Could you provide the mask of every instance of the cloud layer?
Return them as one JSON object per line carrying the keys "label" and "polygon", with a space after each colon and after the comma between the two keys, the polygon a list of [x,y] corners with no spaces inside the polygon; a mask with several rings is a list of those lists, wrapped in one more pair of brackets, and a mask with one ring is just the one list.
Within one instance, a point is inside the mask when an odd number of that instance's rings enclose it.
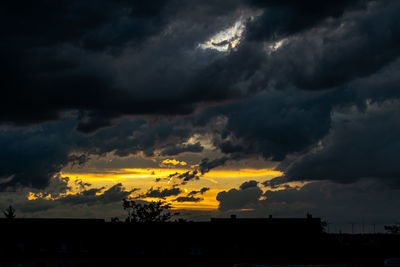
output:
{"label": "cloud layer", "polygon": [[[45,189],[64,167],[83,165],[94,156],[104,156],[108,153],[121,158],[137,154],[150,159],[183,156],[178,160],[187,162],[184,157],[202,157],[190,171],[173,176],[185,184],[197,181],[212,168],[220,168],[229,163],[263,157],[266,162],[274,161],[285,174],[269,184],[298,181],[323,181],[334,184],[364,186],[359,182],[369,178],[398,190],[400,171],[396,160],[399,149],[399,136],[400,18],[400,3],[395,0],[337,0],[333,1],[297,0],[273,0],[197,1],[185,2],[173,0],[144,3],[105,0],[85,2],[75,0],[53,3],[48,1],[1,3],[2,44],[0,48],[2,97],[0,103],[0,191],[17,191],[21,188]],[[220,210],[245,209],[250,203],[258,203],[262,193],[257,184],[247,183],[241,188],[219,193]],[[159,196],[177,196],[176,201],[200,201],[199,193],[183,196],[157,188],[144,194]],[[90,191],[79,197],[90,199],[95,192]]]}

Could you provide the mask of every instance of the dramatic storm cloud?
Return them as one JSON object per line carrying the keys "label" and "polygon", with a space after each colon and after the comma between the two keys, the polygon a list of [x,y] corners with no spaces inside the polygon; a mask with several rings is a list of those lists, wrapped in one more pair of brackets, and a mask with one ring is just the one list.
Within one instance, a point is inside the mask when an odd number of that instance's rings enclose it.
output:
{"label": "dramatic storm cloud", "polygon": [[292,216],[303,217],[308,213],[328,219],[336,230],[344,229],[349,232],[351,223],[358,222],[362,222],[371,224],[376,223],[383,231],[383,225],[389,221],[396,220],[400,218],[397,211],[400,207],[399,190],[372,179],[363,179],[355,183],[347,184],[340,184],[326,181],[309,183],[301,187],[295,187],[287,186],[272,190],[268,189],[263,193],[260,187],[254,187],[247,189],[232,189],[226,192],[221,192],[218,197],[220,211],[234,212],[239,214],[239,216],[260,216],[265,218],[268,214],[281,217],[288,217]]}
{"label": "dramatic storm cloud", "polygon": [[[235,14],[240,16],[236,5],[211,4],[187,4],[176,1],[164,1],[145,3],[134,1],[117,1],[106,0],[89,2],[73,1],[65,1],[55,4],[46,1],[10,3],[2,3],[1,21],[4,26],[2,33],[4,41],[1,51],[1,60],[9,63],[1,67],[4,92],[1,108],[1,121],[24,124],[57,119],[61,113],[70,110],[80,110],[78,131],[89,132],[111,124],[111,119],[126,114],[186,114],[193,111],[197,101],[206,99],[196,99],[191,97],[199,88],[190,88],[191,80],[218,54],[197,49],[197,45],[230,23],[234,22]],[[210,101],[216,97],[209,95]]]}
{"label": "dramatic storm cloud", "polygon": [[[1,2],[0,15],[2,42],[0,48],[1,97],[0,104],[0,192],[2,201],[14,198],[28,212],[60,208],[61,204],[95,206],[117,205],[117,199],[129,197],[162,199],[176,205],[198,205],[205,203],[222,213],[237,210],[272,211],[278,213],[287,206],[295,215],[308,209],[340,215],[336,208],[353,196],[363,201],[365,192],[376,186],[373,196],[379,200],[373,205],[369,202],[363,206],[350,206],[343,216],[369,204],[373,210],[384,202],[383,192],[397,204],[395,194],[400,184],[400,169],[396,159],[400,149],[400,59],[400,2],[396,0],[317,0],[151,1],[106,0],[94,1],[40,1]],[[280,171],[279,177],[255,177],[259,170]],[[21,199],[34,191],[35,198],[25,205]],[[245,170],[255,175],[238,178]],[[315,200],[309,198],[310,192],[317,192]],[[76,188],[70,185],[81,178]],[[297,183],[304,183],[303,187],[292,186]]]}
{"label": "dramatic storm cloud", "polygon": [[399,104],[397,100],[396,102],[373,104],[368,105],[365,111],[361,113],[351,111],[337,114],[333,123],[331,131],[326,137],[324,137],[314,150],[295,160],[285,167],[286,175],[292,180],[314,180],[329,179],[348,183],[360,178],[379,178],[383,179],[387,182],[399,186],[400,168],[397,160],[397,156],[400,150],[399,129],[398,124],[400,120],[399,115]]}

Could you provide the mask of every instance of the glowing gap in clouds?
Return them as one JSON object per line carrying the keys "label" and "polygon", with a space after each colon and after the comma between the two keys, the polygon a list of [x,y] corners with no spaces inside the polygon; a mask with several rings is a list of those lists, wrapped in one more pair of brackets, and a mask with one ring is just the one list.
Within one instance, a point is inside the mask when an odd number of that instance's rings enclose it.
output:
{"label": "glowing gap in clouds", "polygon": [[[124,168],[126,169],[107,170],[107,171],[88,173],[81,173],[63,172],[61,176],[66,176],[71,178],[78,177],[83,180],[88,182],[111,181],[120,182],[124,180],[141,180],[145,179],[154,184],[154,180],[157,178],[164,178],[177,172],[181,173],[191,170],[187,168],[148,168],[150,169],[134,168],[130,169]],[[254,178],[270,176],[276,177],[282,175],[282,172],[271,169],[250,169],[228,170],[220,170],[214,169],[202,176],[202,177],[217,180],[221,178]]]}
{"label": "glowing gap in clouds", "polygon": [[[193,181],[185,185],[179,185],[182,190],[181,195],[168,197],[162,200],[172,204],[173,209],[206,210],[217,210],[219,202],[216,199],[217,194],[221,191],[239,187],[243,182],[250,180],[254,180],[262,182],[283,174],[281,172],[270,169],[248,169],[228,170],[214,169],[199,178],[200,180]],[[62,177],[69,177],[69,183],[74,184],[78,179],[91,184],[90,188],[97,188],[104,187],[103,191],[117,183],[121,183],[128,190],[135,188],[140,188],[142,193],[146,192],[149,188],[170,188],[169,183],[164,180],[160,182],[155,182],[156,178],[165,178],[174,173],[183,173],[191,169],[188,167],[183,167],[180,163],[171,168],[152,168],[112,169],[99,172],[88,173],[70,172],[60,173]],[[180,202],[176,201],[177,197],[186,196],[188,192],[194,191],[198,191],[203,187],[208,187],[211,189],[203,194],[195,195],[202,200],[198,202]],[[62,197],[67,195],[80,193],[79,189],[73,188],[73,189],[55,198],[50,195],[43,195],[40,193],[28,193],[27,200],[44,199],[50,200]],[[140,198],[145,201],[160,200],[151,198]],[[131,196],[135,196],[136,192]]]}
{"label": "glowing gap in clouds", "polygon": [[222,52],[228,51],[230,48],[234,48],[235,47],[240,43],[241,37],[245,28],[245,26],[242,20],[239,20],[231,27],[219,32],[210,38],[210,39],[203,43],[199,44],[200,49],[213,49]]}

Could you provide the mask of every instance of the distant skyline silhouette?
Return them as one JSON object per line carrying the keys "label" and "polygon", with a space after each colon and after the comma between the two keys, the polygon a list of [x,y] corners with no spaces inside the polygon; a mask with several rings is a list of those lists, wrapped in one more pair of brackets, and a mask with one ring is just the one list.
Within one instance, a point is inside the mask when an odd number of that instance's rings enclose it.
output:
{"label": "distant skyline silhouette", "polygon": [[[330,234],[325,232],[321,219],[309,214],[303,218],[238,218],[234,216],[227,218],[214,218],[207,222],[190,222],[179,220],[169,222],[153,220],[137,221],[117,221],[109,222],[99,219],[0,219],[0,227],[9,229],[2,236],[0,247],[0,265],[5,266],[50,266],[54,265],[67,266],[124,266],[128,264],[144,266],[157,266],[161,264],[169,266],[190,266],[194,265],[209,266],[342,266],[383,266],[384,262],[395,262],[398,255],[397,245],[400,241],[400,234]],[[140,206],[135,206],[136,211],[142,210]]]}

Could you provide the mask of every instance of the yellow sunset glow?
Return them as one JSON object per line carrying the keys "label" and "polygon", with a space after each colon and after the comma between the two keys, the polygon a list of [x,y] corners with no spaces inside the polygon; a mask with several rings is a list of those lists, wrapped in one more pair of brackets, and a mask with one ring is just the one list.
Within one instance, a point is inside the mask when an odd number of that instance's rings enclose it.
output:
{"label": "yellow sunset glow", "polygon": [[[262,182],[283,174],[281,172],[271,169],[248,169],[229,170],[223,169],[214,169],[200,176],[200,180],[194,180],[178,187],[184,192],[178,196],[167,197],[163,200],[171,204],[174,209],[213,210],[217,209],[219,203],[216,199],[217,194],[222,191],[226,191],[232,188],[237,188],[244,182],[250,180],[254,180]],[[103,187],[108,188],[120,182],[128,190],[135,188],[140,188],[140,191],[133,192],[132,196],[137,196],[144,193],[151,188],[169,188],[174,184],[180,184],[182,181],[177,178],[168,179],[169,176],[177,173],[181,174],[189,171],[193,171],[193,168],[186,166],[178,161],[171,160],[172,167],[168,168],[149,168],[111,169],[98,172],[64,172],[60,173],[62,177],[69,177],[69,183],[72,184],[79,180],[91,184],[90,188],[98,188]],[[178,202],[176,198],[185,196],[192,191],[198,191],[204,187],[212,188],[203,194],[195,194],[194,197],[202,199],[197,202]],[[30,193],[26,196],[28,200],[35,200],[39,198],[53,199],[52,195],[41,195],[41,193]],[[76,188],[65,194],[76,194],[83,189]],[[142,200],[151,201],[157,201],[160,199],[143,197]],[[159,182],[155,182],[157,178],[161,178]]]}
{"label": "yellow sunset glow", "polygon": [[231,177],[251,177],[270,176],[268,175],[274,176],[278,176],[282,175],[282,172],[277,171],[269,169],[241,169],[239,170],[212,170],[204,175],[204,177],[222,178]]}
{"label": "yellow sunset glow", "polygon": [[[63,176],[72,177],[76,176],[85,177],[85,180],[110,180],[112,181],[124,179],[139,178],[137,179],[146,178],[166,177],[177,172],[182,173],[190,170],[189,169],[177,168],[156,168],[148,169],[136,168],[131,169],[126,169],[112,170],[99,173],[71,173],[67,172],[62,174]],[[272,176],[278,176],[282,175],[282,172],[270,169],[240,169],[238,170],[212,170],[209,172],[204,174],[202,177],[218,179],[219,178],[249,177]]]}
{"label": "yellow sunset glow", "polygon": [[[203,194],[204,195],[198,194],[193,197],[197,197],[202,199],[198,202],[181,202],[173,201],[178,197],[176,196],[172,197],[168,197],[164,200],[172,205],[172,209],[180,209],[203,210],[214,210],[218,208],[218,201],[216,201],[216,198],[217,194],[222,190],[218,190],[212,189]],[[179,196],[183,196],[187,194],[186,193],[197,189],[195,188],[185,188],[185,194]],[[152,201],[157,201],[160,199],[154,198],[144,198],[141,200]]]}

